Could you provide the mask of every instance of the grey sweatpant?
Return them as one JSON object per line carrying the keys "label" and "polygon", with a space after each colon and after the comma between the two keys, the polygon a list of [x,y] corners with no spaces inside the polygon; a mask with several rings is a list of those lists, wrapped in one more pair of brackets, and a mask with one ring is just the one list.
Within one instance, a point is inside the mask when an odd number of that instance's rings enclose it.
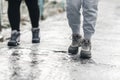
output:
{"label": "grey sweatpant", "polygon": [[67,0],[67,16],[69,24],[72,30],[73,34],[80,34],[80,26],[81,22],[80,18],[81,20],[81,15],[80,10],[82,10],[83,18],[83,24],[84,38],[87,39],[91,39],[92,35],[95,31],[95,26],[97,17],[97,13],[98,7],[97,9],[98,5],[98,0]]}

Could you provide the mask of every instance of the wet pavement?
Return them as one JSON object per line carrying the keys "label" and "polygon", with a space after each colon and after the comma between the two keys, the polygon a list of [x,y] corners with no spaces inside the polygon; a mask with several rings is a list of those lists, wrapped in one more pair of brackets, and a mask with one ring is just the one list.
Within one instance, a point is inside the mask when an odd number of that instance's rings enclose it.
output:
{"label": "wet pavement", "polygon": [[[79,54],[75,56],[69,56],[67,52],[68,47],[71,42],[71,32],[69,27],[68,26],[67,22],[66,13],[65,13],[51,17],[44,21],[40,23],[41,25],[41,43],[39,44],[31,44],[31,33],[30,28],[30,24],[21,28],[21,45],[17,47],[6,47],[7,41],[3,42],[5,43],[0,43],[0,80],[119,80],[120,78],[119,73],[120,75],[120,48],[119,50],[120,44],[120,14],[120,1],[118,0],[100,0],[99,5],[99,12],[95,35],[93,36],[92,43],[92,59],[87,60],[81,59],[79,58]],[[10,32],[10,29],[3,31],[4,35]]]}

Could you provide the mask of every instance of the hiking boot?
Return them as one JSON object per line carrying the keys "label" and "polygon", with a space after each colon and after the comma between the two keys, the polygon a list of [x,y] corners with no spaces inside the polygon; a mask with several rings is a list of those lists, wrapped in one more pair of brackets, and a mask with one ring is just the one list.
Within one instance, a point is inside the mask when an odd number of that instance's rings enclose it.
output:
{"label": "hiking boot", "polygon": [[13,30],[11,34],[11,37],[8,43],[8,46],[15,46],[19,45],[20,39],[20,32],[16,30]]}
{"label": "hiking boot", "polygon": [[40,43],[39,30],[39,28],[33,28],[32,31],[32,43]]}
{"label": "hiking boot", "polygon": [[91,44],[90,40],[86,40],[84,39],[81,46],[80,58],[87,58],[85,59],[91,58]]}
{"label": "hiking boot", "polygon": [[81,35],[77,34],[73,34],[72,37],[72,42],[68,49],[68,53],[71,55],[74,55],[78,53],[78,49],[81,45],[82,41],[82,39]]}

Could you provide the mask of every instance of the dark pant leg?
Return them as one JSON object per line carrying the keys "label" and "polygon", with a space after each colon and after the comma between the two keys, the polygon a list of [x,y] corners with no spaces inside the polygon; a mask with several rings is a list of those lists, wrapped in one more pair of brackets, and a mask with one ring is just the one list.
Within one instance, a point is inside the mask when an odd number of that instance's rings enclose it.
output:
{"label": "dark pant leg", "polygon": [[13,29],[11,30],[15,30],[20,31],[20,8],[21,0],[8,0],[8,16],[11,28]]}
{"label": "dark pant leg", "polygon": [[34,28],[38,28],[39,26],[39,11],[38,0],[25,0],[26,4],[28,8],[31,21],[33,29]]}

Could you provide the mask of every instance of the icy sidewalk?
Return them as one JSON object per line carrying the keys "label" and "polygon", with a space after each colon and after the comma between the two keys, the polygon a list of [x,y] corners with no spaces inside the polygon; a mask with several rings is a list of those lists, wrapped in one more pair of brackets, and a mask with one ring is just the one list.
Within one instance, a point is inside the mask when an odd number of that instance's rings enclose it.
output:
{"label": "icy sidewalk", "polygon": [[[108,0],[101,0],[99,4],[99,11],[98,20],[96,28],[96,32],[92,40],[92,59],[88,60],[83,60],[79,59],[79,56],[76,56],[72,57],[68,56],[67,49],[70,44],[71,40],[70,39],[71,34],[70,29],[67,23],[66,15],[65,13],[51,17],[44,21],[40,23],[41,33],[41,43],[36,45],[32,44],[31,43],[31,33],[30,24],[29,24],[23,28],[22,27],[21,38],[21,45],[17,47],[13,48],[8,48],[6,45],[7,42],[0,44],[0,80],[119,80],[120,76],[119,77],[120,71],[119,72],[120,66],[120,48],[119,50],[120,44],[120,14],[120,7],[119,3],[120,1],[116,0],[112,1]],[[5,32],[7,33],[11,30],[9,30]]]}

